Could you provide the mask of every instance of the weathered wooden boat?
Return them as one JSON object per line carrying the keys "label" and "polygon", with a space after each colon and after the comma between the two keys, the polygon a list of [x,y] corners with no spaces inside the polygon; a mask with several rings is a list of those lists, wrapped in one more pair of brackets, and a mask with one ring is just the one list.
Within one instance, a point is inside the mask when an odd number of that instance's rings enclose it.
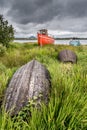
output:
{"label": "weathered wooden boat", "polygon": [[37,108],[39,107],[40,109],[40,106],[41,102],[45,102],[43,103],[48,104],[50,91],[51,89],[50,75],[48,70],[47,70],[45,66],[44,66],[39,62],[35,60],[32,60],[32,61],[26,64],[17,70],[14,74],[8,86],[5,94],[4,103],[5,109],[7,113],[8,111],[11,116],[17,115],[22,108],[28,104],[28,102],[33,100],[34,101]]}
{"label": "weathered wooden boat", "polygon": [[43,45],[52,44],[54,43],[54,38],[52,36],[48,35],[48,33],[46,29],[41,29],[43,30],[39,30],[37,34],[38,41],[38,45],[43,46]]}
{"label": "weathered wooden boat", "polygon": [[73,51],[65,49],[65,50],[60,51],[58,55],[58,58],[61,62],[66,63],[66,62],[77,63],[77,56]]}

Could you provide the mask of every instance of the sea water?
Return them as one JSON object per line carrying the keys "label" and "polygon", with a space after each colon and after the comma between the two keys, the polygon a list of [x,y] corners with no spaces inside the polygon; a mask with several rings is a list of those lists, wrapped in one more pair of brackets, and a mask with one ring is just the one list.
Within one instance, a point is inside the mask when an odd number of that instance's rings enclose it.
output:
{"label": "sea water", "polygon": [[[55,40],[55,44],[61,45],[61,44],[65,45],[69,45],[70,40]],[[23,43],[29,42],[32,43],[36,43],[38,41],[36,40],[14,40],[14,42]],[[87,45],[87,40],[79,40],[82,46],[83,45]]]}

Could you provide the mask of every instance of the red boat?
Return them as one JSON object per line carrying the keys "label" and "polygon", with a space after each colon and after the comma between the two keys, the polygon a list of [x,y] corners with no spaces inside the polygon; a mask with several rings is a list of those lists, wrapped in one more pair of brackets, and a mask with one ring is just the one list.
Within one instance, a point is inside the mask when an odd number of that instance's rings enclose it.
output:
{"label": "red boat", "polygon": [[39,32],[37,34],[38,40],[38,44],[41,46],[48,44],[53,44],[54,42],[54,38],[51,37],[53,36],[49,36],[47,30],[45,29],[41,29],[43,30],[39,30]]}

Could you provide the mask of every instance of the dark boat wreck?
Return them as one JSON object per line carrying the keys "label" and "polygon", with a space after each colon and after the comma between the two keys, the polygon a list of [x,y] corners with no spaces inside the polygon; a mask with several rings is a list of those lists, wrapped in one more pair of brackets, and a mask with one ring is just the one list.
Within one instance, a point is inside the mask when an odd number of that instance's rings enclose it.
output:
{"label": "dark boat wreck", "polygon": [[6,112],[10,112],[8,113],[12,116],[17,115],[22,108],[28,104],[28,102],[35,99],[35,102],[37,107],[42,103],[40,102],[45,102],[43,103],[48,104],[50,91],[51,89],[50,75],[48,70],[47,70],[45,66],[42,65],[42,64],[35,60],[32,60],[32,61],[23,66],[16,71],[11,80],[6,91],[5,96],[5,100],[4,98],[5,106],[4,104]]}

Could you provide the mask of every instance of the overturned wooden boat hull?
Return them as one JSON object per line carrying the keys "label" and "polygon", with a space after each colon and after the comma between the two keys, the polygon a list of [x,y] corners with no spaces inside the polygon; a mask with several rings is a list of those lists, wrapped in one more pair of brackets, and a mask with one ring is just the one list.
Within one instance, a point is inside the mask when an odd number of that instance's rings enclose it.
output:
{"label": "overturned wooden boat hull", "polygon": [[77,63],[77,56],[73,51],[66,49],[61,51],[60,51],[58,55],[58,59],[62,62],[67,63],[65,62]]}
{"label": "overturned wooden boat hull", "polygon": [[20,110],[25,106],[29,103],[28,102],[35,99],[36,106],[38,106],[42,101],[46,104],[48,103],[50,91],[51,86],[50,77],[49,71],[45,68],[46,67],[42,65],[42,64],[35,60],[32,60],[32,61],[23,66],[16,71],[11,80],[6,91],[5,96],[4,103],[5,101],[5,110],[10,113],[11,116],[17,115]]}

